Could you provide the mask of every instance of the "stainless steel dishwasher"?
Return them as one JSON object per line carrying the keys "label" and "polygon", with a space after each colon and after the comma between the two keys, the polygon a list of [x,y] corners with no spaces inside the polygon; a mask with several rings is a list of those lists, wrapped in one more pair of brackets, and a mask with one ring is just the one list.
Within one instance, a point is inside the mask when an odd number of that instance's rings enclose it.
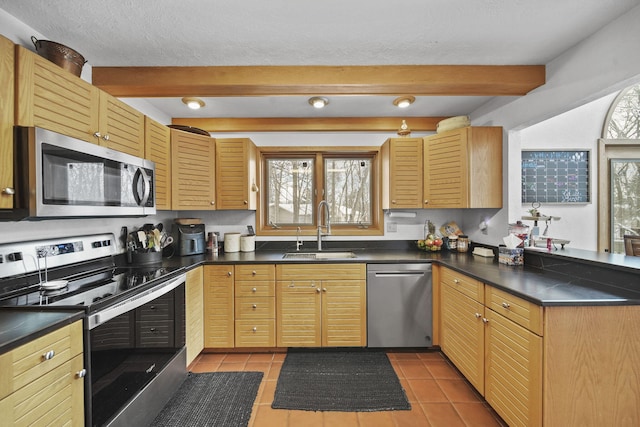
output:
{"label": "stainless steel dishwasher", "polygon": [[367,311],[368,347],[432,347],[432,283],[431,264],[421,264],[367,264]]}

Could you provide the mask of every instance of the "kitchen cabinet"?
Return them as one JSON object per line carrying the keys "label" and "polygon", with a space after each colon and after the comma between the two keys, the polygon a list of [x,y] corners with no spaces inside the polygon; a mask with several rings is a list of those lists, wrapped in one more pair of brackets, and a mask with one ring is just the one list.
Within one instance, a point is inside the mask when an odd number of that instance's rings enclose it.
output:
{"label": "kitchen cabinet", "polygon": [[424,190],[423,208],[502,208],[502,127],[465,127],[430,136],[424,138],[423,160],[424,168],[423,182]]}
{"label": "kitchen cabinet", "polygon": [[172,210],[214,210],[216,206],[215,197],[215,140],[211,137],[183,131],[171,129],[171,152]]}
{"label": "kitchen cabinet", "polygon": [[366,346],[366,264],[278,264],[276,268],[276,334],[278,347],[312,347],[329,346],[333,347]]}
{"label": "kitchen cabinet", "polygon": [[228,139],[215,139],[216,167],[216,197],[218,210],[255,210],[257,202],[256,169],[256,156],[257,150],[254,143],[249,138],[232,138]]}
{"label": "kitchen cabinet", "polygon": [[240,264],[235,266],[235,347],[272,347],[276,346],[275,319],[275,265],[269,264]]}
{"label": "kitchen cabinet", "polygon": [[171,202],[171,137],[170,128],[150,118],[145,116],[145,141],[144,145],[145,149],[145,153],[144,158],[153,161],[155,165],[156,210],[171,210],[172,207]]}
{"label": "kitchen cabinet", "polygon": [[0,209],[12,209],[14,206],[14,199],[13,195],[16,189],[14,188],[13,152],[14,101],[14,83],[15,67],[14,52],[15,48],[13,43],[5,37],[0,36]]}
{"label": "kitchen cabinet", "polygon": [[440,267],[441,321],[441,346],[442,350],[499,415],[511,426],[542,426],[542,336],[542,308],[534,304],[504,292],[457,272]]}
{"label": "kitchen cabinet", "polygon": [[185,322],[186,344],[186,363],[188,367],[191,364],[204,348],[204,295],[203,291],[204,275],[204,267],[201,266],[191,270],[186,273],[185,295]]}
{"label": "kitchen cabinet", "polygon": [[234,311],[234,265],[204,265],[204,344],[205,348],[233,348],[235,344],[234,338],[235,336],[234,328],[235,324]]}
{"label": "kitchen cabinet", "polygon": [[144,157],[144,115],[126,104],[24,47],[18,46],[16,50],[16,79],[17,83],[16,124],[23,126],[35,126],[44,128],[82,140],[98,144],[139,157]]}
{"label": "kitchen cabinet", "polygon": [[381,147],[383,188],[382,209],[423,208],[423,140],[419,138],[389,138]]}
{"label": "kitchen cabinet", "polygon": [[0,381],[0,411],[3,425],[22,426],[52,423],[59,425],[84,425],[84,384],[83,335],[82,320],[58,329],[0,356],[0,370],[2,374]]}

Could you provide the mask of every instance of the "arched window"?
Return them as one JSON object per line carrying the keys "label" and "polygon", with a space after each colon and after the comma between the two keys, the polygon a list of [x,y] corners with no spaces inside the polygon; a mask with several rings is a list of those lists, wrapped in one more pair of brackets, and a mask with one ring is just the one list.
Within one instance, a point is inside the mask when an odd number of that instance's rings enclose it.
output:
{"label": "arched window", "polygon": [[612,104],[603,127],[603,137],[599,143],[599,224],[608,226],[599,228],[599,249],[616,253],[625,253],[623,242],[623,235],[640,235],[640,83],[621,91]]}

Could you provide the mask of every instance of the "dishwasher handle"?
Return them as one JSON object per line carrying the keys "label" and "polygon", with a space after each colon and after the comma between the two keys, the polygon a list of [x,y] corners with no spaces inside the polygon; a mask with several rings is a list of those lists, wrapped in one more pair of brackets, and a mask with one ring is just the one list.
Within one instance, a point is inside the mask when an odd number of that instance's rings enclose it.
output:
{"label": "dishwasher handle", "polygon": [[378,271],[374,273],[376,277],[410,277],[423,276],[427,273],[424,271]]}

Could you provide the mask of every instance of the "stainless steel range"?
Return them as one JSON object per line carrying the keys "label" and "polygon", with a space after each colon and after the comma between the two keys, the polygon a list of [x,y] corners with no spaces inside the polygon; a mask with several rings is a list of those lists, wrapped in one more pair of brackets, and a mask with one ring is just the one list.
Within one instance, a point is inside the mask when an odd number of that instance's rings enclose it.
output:
{"label": "stainless steel range", "polygon": [[186,376],[184,291],[185,273],[177,267],[169,268],[158,265],[130,266],[117,264],[115,235],[111,234],[98,234],[0,245],[0,307],[20,307],[26,309],[60,309],[77,308],[85,311],[85,364],[88,368],[85,384],[86,425],[133,426],[147,425],[161,409]]}

